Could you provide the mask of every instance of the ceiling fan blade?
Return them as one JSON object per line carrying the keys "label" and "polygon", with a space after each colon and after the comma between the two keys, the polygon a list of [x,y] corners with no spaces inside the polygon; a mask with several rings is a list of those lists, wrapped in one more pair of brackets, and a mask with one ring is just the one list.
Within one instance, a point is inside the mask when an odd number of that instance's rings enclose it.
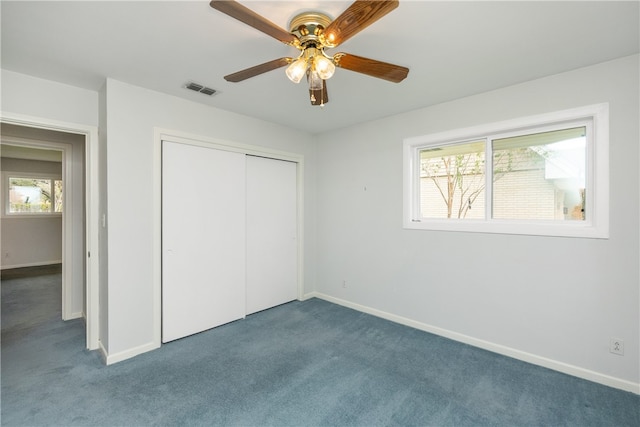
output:
{"label": "ceiling fan blade", "polygon": [[223,77],[225,80],[231,82],[239,82],[244,80],[261,74],[284,66],[289,64],[293,60],[292,58],[284,57],[251,67]]}
{"label": "ceiling fan blade", "polygon": [[315,90],[309,89],[310,98],[311,102],[311,105],[317,106],[318,105],[323,105],[329,102],[327,90],[326,81],[327,80],[323,80],[323,88],[320,90]]}
{"label": "ceiling fan blade", "polygon": [[399,0],[385,0],[379,1],[361,0],[357,0],[342,13],[341,15],[328,25],[323,34],[322,41],[327,47],[336,47],[381,18],[399,6]]}
{"label": "ceiling fan blade", "polygon": [[232,0],[212,0],[209,5],[215,9],[248,25],[286,44],[292,45],[296,45],[300,42],[297,37],[239,3]]}
{"label": "ceiling fan blade", "polygon": [[408,68],[380,61],[344,53],[339,53],[334,56],[335,65],[338,67],[364,74],[396,83],[400,82],[406,78],[409,72]]}

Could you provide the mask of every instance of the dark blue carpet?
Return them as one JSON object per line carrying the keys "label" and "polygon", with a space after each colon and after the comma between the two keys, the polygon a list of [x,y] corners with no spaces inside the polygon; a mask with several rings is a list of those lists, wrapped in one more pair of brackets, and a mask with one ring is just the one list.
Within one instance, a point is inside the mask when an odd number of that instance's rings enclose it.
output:
{"label": "dark blue carpet", "polygon": [[82,320],[64,322],[60,320],[60,274],[46,271],[36,276],[2,276],[2,426],[74,425],[99,426],[216,426],[382,426],[640,426],[640,396],[582,380],[455,342],[316,299],[291,303],[255,314],[243,320],[164,345],[160,349],[108,367],[103,365],[97,353],[84,350],[84,328]]}

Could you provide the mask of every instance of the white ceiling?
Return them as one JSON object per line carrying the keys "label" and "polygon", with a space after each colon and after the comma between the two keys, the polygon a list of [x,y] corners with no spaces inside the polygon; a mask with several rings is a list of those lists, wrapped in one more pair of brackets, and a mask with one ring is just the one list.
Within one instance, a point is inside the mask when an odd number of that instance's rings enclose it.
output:
{"label": "white ceiling", "polygon": [[[209,105],[315,133],[339,128],[455,99],[629,55],[639,52],[639,2],[589,1],[499,1],[448,1],[442,2],[401,0],[398,8],[329,53],[341,51],[410,67],[409,77],[398,85],[339,68],[328,82],[329,103],[323,108],[309,105],[307,86],[292,84],[284,74],[284,69],[275,70],[239,83],[227,83],[222,76],[277,58],[297,55],[296,50],[211,8],[207,1],[80,1],[62,2],[1,1],[2,68],[98,91],[108,77]],[[320,10],[336,18],[352,1],[242,1],[243,4],[285,29],[293,16],[304,10]],[[218,93],[210,97],[184,89],[182,85],[191,80],[216,89]]]}

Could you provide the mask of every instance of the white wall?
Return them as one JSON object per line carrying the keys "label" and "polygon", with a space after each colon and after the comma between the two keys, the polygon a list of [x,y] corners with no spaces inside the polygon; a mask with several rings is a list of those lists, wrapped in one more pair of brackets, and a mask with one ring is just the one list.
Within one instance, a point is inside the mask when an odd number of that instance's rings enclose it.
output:
{"label": "white wall", "polygon": [[157,147],[154,138],[154,127],[168,129],[200,136],[259,146],[304,155],[305,159],[305,234],[305,286],[311,290],[313,286],[314,211],[315,173],[314,146],[309,135],[272,124],[108,79],[106,87],[107,175],[108,209],[107,213],[108,243],[108,349],[109,358],[115,361],[152,348],[157,327],[154,323],[154,277],[157,267],[154,263],[154,250],[158,249],[160,242],[158,232],[154,223],[156,203],[160,194],[154,194],[159,165],[154,162]]}
{"label": "white wall", "polygon": [[0,73],[1,87],[1,105],[2,111],[34,117],[93,126],[98,126],[98,96],[97,92],[79,88],[10,71],[2,69]]}
{"label": "white wall", "polygon": [[[639,81],[638,56],[634,56],[565,73],[321,135],[318,139],[318,270],[316,290],[318,295],[478,345],[595,380],[640,392],[639,353],[639,194],[638,154]],[[404,138],[604,102],[610,102],[610,155],[611,163],[610,218],[610,240],[407,230],[402,229],[402,142]],[[609,337],[625,339],[625,356],[609,353]]]}
{"label": "white wall", "polygon": [[23,217],[3,217],[0,229],[1,236],[2,260],[1,269],[6,269],[62,263],[62,216],[39,216],[30,218],[22,216]]}

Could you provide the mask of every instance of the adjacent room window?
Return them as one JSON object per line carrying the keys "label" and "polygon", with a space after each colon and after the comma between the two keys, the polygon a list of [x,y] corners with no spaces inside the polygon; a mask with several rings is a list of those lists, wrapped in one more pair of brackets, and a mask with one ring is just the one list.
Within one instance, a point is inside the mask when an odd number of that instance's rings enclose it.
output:
{"label": "adjacent room window", "polygon": [[63,212],[63,181],[58,177],[52,177],[34,176],[19,174],[10,174],[7,179],[8,185],[8,197],[6,209],[6,213],[10,215],[59,214]]}
{"label": "adjacent room window", "polygon": [[608,105],[602,104],[583,108],[449,132],[407,139],[404,143],[405,157],[405,197],[404,228],[439,230],[608,238]]}

